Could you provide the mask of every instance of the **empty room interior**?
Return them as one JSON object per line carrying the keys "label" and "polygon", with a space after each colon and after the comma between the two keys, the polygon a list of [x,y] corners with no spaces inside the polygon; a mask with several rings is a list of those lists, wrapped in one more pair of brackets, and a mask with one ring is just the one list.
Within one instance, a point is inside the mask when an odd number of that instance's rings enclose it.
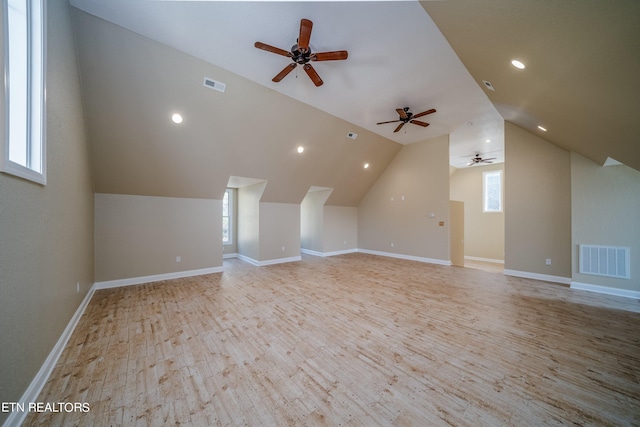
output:
{"label": "empty room interior", "polygon": [[493,0],[308,2],[279,1],[3,0],[0,177],[0,420],[3,425],[421,425],[640,425],[640,29],[640,1]]}

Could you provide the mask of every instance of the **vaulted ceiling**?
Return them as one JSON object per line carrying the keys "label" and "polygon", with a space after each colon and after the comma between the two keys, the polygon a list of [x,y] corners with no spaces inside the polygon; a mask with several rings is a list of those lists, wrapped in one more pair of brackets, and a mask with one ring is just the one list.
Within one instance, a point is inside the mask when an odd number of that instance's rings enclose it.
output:
{"label": "vaulted ceiling", "polygon": [[[96,191],[189,197],[220,197],[224,187],[217,184],[230,175],[269,180],[265,198],[275,201],[301,200],[310,185],[334,188],[329,204],[356,205],[402,145],[449,133],[452,165],[462,166],[477,152],[503,160],[503,119],[509,120],[553,143],[603,164],[608,156],[640,170],[640,126],[634,116],[640,109],[640,32],[640,3],[633,0],[556,1],[500,0],[401,1],[381,2],[212,2],[208,1],[70,0],[75,7],[74,20]],[[254,48],[254,42],[259,41],[288,50],[297,38],[301,17],[314,21],[311,43],[313,51],[349,50],[348,60],[313,63],[325,84],[316,88],[302,70],[293,72],[278,83],[270,81],[290,59]],[[430,127],[408,125],[394,134],[395,124],[379,125],[375,123],[397,119],[396,108],[409,107],[415,113],[435,107],[436,113],[423,117]],[[226,83],[224,94],[202,86],[204,76]],[[179,110],[186,119],[179,127],[169,122],[168,117]],[[520,59],[528,68],[519,71],[510,65],[511,59]],[[308,148],[302,157],[293,152],[299,144]],[[482,80],[490,81],[496,91],[487,90]],[[346,137],[349,132],[359,134],[355,141]]]}

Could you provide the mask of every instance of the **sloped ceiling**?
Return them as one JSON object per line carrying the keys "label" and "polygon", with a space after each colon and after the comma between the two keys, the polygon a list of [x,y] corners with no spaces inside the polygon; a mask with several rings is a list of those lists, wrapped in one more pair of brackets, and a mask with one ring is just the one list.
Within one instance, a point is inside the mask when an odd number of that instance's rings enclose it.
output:
{"label": "sloped ceiling", "polygon": [[[640,170],[639,127],[633,116],[639,111],[638,2],[631,0],[601,1],[458,0],[426,2],[248,2],[101,0],[69,0],[75,8],[74,21],[97,192],[219,198],[230,175],[269,180],[264,200],[299,203],[310,186],[334,188],[328,204],[356,205],[402,145],[450,134],[450,163],[460,168],[477,151],[503,162],[503,117],[555,144],[577,152],[602,164],[608,156]],[[253,48],[253,42],[260,41],[286,49],[295,42],[302,16],[315,22],[310,44],[314,51],[349,50],[349,60],[313,64],[326,83],[317,89],[303,72],[291,74],[278,84],[270,79],[288,63],[286,58]],[[394,125],[376,125],[377,121],[396,120],[395,108],[407,106],[416,112],[435,107],[438,112],[427,117],[429,128],[407,125],[401,132],[393,133]],[[224,82],[228,87],[224,94],[202,87],[204,76]],[[183,125],[175,126],[167,118],[176,110],[186,116]],[[522,72],[508,65],[514,56],[528,64]],[[481,80],[491,81],[497,91],[487,91]],[[302,156],[295,153],[297,144],[308,148]],[[357,141],[346,138],[348,131],[359,134]],[[537,128],[538,123],[549,129],[543,135]]]}
{"label": "sloped ceiling", "polygon": [[[490,81],[496,91],[484,91],[504,118],[567,150],[575,151],[602,165],[609,156],[640,171],[640,12],[640,0],[452,0],[439,2],[422,2],[423,6],[438,26],[480,87],[483,80]],[[527,66],[523,71],[510,66],[511,59],[518,59]],[[545,127],[547,132],[539,130],[538,125]]]}
{"label": "sloped ceiling", "polygon": [[[300,203],[311,185],[318,185],[333,188],[331,204],[355,206],[398,151],[401,145],[213,65],[95,17],[76,10],[74,14],[78,50],[85,111],[96,192],[142,195],[197,198],[221,198],[231,175],[269,181],[262,201]],[[226,83],[226,91],[222,93],[203,86],[204,75]],[[170,116],[179,111],[185,119],[179,126],[171,122]],[[359,134],[355,141],[347,137],[349,131]],[[297,153],[297,146],[305,147],[304,154]],[[370,163],[368,170],[363,168],[364,163]]]}

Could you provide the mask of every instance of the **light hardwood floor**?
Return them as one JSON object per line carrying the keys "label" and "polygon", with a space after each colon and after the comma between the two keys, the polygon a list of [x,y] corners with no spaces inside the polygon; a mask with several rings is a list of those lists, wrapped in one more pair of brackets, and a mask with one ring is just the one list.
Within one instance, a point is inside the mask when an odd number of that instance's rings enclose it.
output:
{"label": "light hardwood floor", "polygon": [[298,262],[256,268],[237,260],[225,260],[225,273],[221,273],[96,292],[38,400],[45,402],[89,402],[89,413],[29,414],[26,425],[214,425],[285,426],[289,425],[416,426],[463,425],[473,426],[604,425],[640,425],[640,301],[571,290],[562,286],[466,268],[447,267],[362,254],[352,254],[327,258],[305,256]]}

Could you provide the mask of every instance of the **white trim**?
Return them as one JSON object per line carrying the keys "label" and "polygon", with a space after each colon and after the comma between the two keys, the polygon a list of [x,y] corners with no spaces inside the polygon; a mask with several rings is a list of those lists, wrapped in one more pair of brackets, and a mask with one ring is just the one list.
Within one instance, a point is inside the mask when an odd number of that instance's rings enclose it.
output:
{"label": "white trim", "polygon": [[544,281],[559,283],[567,285],[570,285],[571,281],[571,278],[565,277],[542,274],[523,271],[510,270],[504,269],[504,275],[525,278]]}
{"label": "white trim", "polygon": [[249,263],[255,266],[260,266],[259,261],[256,260],[252,258],[246,256],[242,254],[238,253],[237,256],[237,258],[241,260]]}
{"label": "white trim", "polygon": [[358,249],[351,249],[336,251],[324,252],[320,252],[302,248],[300,249],[301,253],[302,253],[314,256],[326,257],[330,256],[334,256],[358,252]]}
{"label": "white trim", "polygon": [[189,270],[177,272],[162,274],[138,277],[113,280],[109,281],[97,282],[94,285],[95,289],[107,289],[153,282],[202,275],[222,272],[224,267],[211,267],[213,268],[208,268],[193,270]]}
{"label": "white trim", "polygon": [[290,257],[286,258],[274,259],[262,261],[259,261],[241,254],[237,254],[237,258],[249,263],[255,266],[264,266],[283,263],[299,261],[301,260],[301,256]]}
{"label": "white trim", "polygon": [[448,266],[452,265],[450,260],[433,259],[429,258],[419,257],[408,255],[393,253],[384,252],[362,249],[358,249],[357,252],[363,253],[381,256],[396,258],[421,262],[441,265]]}
{"label": "white trim", "polygon": [[238,253],[230,253],[226,254],[223,254],[223,259],[236,258],[238,258]]}
{"label": "white trim", "polygon": [[259,266],[263,266],[292,262],[301,261],[301,256],[294,256],[296,257],[292,257],[284,258],[267,260],[263,261],[259,261],[258,267]]}
{"label": "white trim", "polygon": [[[27,407],[29,402],[36,402],[39,395],[56,365],[71,336],[90,301],[96,289],[95,283],[90,289],[72,317],[38,372],[35,376],[27,389],[20,399],[19,402],[24,404],[25,408]],[[5,421],[3,427],[22,425],[28,414],[28,410],[23,412],[12,412]]]}
{"label": "white trim", "polygon": [[570,285],[570,289],[581,290],[624,297],[636,299],[640,299],[640,291],[636,291],[623,289],[604,286],[575,282],[572,281]]}
{"label": "white trim", "polygon": [[487,258],[469,256],[465,256],[464,259],[466,260],[484,262],[500,264],[505,264],[504,260]]}

